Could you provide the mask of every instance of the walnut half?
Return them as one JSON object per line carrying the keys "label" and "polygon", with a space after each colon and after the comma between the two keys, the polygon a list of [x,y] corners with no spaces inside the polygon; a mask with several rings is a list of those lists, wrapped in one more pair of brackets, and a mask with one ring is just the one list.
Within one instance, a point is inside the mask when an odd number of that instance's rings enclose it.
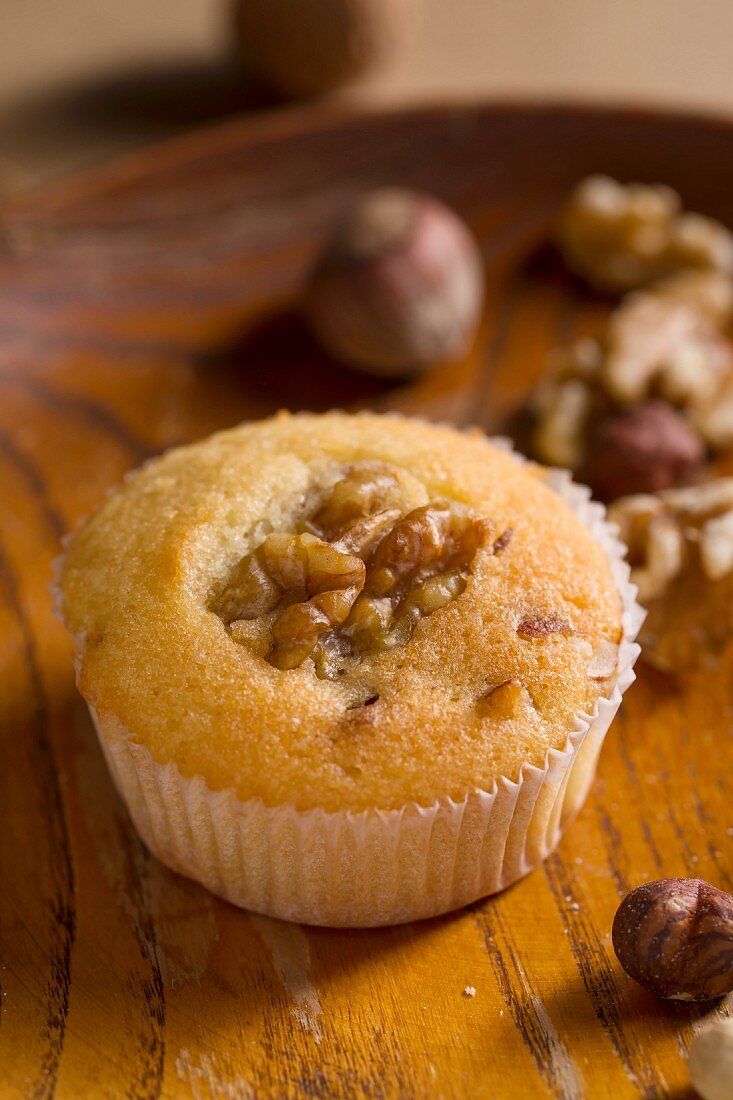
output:
{"label": "walnut half", "polygon": [[[405,507],[399,481],[385,464],[364,462],[348,468],[317,506],[299,520],[297,533],[272,534],[236,564],[209,606],[229,626],[236,621],[272,616],[270,662],[279,669],[293,669],[312,656],[319,677],[334,678],[347,658],[407,643],[419,621],[455,600],[464,590],[477,552],[487,541],[489,526],[459,502],[437,501],[414,508]],[[506,532],[494,545],[494,552],[506,551],[512,534]]]}
{"label": "walnut half", "polygon": [[271,661],[276,667],[284,669],[297,667],[312,653],[321,635],[345,620],[364,585],[366,570],[361,558],[342,552],[310,533],[269,535],[258,548],[239,562],[227,586],[212,606],[228,626],[238,619],[253,619],[280,606],[289,595],[296,600],[280,611],[272,628],[274,640]]}

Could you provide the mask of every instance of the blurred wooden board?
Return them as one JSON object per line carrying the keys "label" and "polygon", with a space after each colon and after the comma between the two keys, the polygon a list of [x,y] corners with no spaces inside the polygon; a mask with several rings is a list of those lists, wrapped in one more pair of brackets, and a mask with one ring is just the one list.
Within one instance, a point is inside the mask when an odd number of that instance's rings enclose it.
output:
{"label": "blurred wooden board", "polygon": [[[598,325],[609,306],[570,281],[544,243],[553,213],[570,184],[589,170],[671,183],[691,206],[733,222],[733,125],[618,111],[475,107],[353,117],[304,111],[235,123],[157,148],[98,174],[48,189],[0,216],[0,723],[2,739],[0,881],[0,1095],[10,1097],[480,1097],[645,1098],[688,1095],[685,1055],[700,1009],[659,1004],[620,972],[610,946],[610,925],[620,894],[649,877],[697,874],[729,890],[733,885],[733,686],[728,675],[707,673],[682,690],[644,669],[609,737],[594,794],[554,857],[509,892],[442,919],[381,931],[335,931],[291,926],[239,911],[159,866],[139,842],[113,789],[73,682],[69,643],[51,613],[48,582],[61,537],[128,469],[166,447],[283,407],[396,409],[498,429],[539,374],[549,346]],[[429,189],[456,206],[479,235],[489,273],[489,296],[482,330],[471,357],[408,387],[386,387],[330,364],[311,343],[291,307],[325,225],[356,191],[385,182]]]}

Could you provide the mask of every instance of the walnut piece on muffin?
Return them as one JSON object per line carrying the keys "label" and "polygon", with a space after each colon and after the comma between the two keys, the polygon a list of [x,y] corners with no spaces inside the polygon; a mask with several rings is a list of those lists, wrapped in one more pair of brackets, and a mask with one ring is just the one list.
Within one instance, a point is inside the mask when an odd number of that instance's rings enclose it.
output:
{"label": "walnut piece on muffin", "polygon": [[636,183],[622,184],[602,174],[585,178],[577,185],[561,215],[557,235],[559,247],[568,266],[599,289],[620,292],[644,287],[682,268],[696,268],[733,272],[733,236],[721,223],[702,215],[683,211],[680,196],[671,187]]}
{"label": "walnut piece on muffin", "polygon": [[[301,533],[271,534],[237,563],[210,605],[227,626],[277,611],[272,627],[273,643],[267,658],[278,669],[293,669],[312,656],[318,677],[333,679],[344,672],[343,661],[349,656],[407,644],[420,620],[450,603],[464,591],[476,553],[487,540],[490,525],[458,502],[438,501],[416,507],[405,506],[396,478],[386,463],[360,462],[339,470],[338,479],[294,522]],[[506,532],[496,543],[503,549]]]}
{"label": "walnut piece on muffin", "polygon": [[[682,272],[647,291],[628,295],[610,318],[600,339],[583,338],[553,355],[548,373],[531,398],[534,449],[541,461],[571,468],[605,500],[630,493],[657,491],[694,480],[704,464],[706,450],[721,451],[733,446],[733,348],[722,330],[733,314],[733,280],[717,272]],[[616,466],[623,472],[609,476]]]}
{"label": "walnut piece on muffin", "polygon": [[640,602],[648,608],[648,615],[640,636],[644,656],[649,662],[665,671],[679,673],[719,657],[733,636],[733,478],[721,478],[698,486],[664,492],[657,495],[636,495],[617,500],[609,510],[609,518],[618,524],[622,539],[628,547],[632,582],[638,585]]}

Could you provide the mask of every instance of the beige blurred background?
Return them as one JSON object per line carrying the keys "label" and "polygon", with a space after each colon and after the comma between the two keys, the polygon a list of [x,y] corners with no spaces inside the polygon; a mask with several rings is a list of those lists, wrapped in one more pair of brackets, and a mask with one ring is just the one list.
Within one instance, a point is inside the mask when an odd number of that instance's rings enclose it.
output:
{"label": "beige blurred background", "polygon": [[[0,0],[0,188],[10,192],[153,140],[242,110],[261,110],[270,104],[244,87],[230,62],[232,35],[226,0]],[[542,100],[571,98],[671,106],[733,115],[733,2],[724,0],[415,0],[416,11],[409,38],[387,66],[336,97],[370,105],[456,98],[532,96]]]}

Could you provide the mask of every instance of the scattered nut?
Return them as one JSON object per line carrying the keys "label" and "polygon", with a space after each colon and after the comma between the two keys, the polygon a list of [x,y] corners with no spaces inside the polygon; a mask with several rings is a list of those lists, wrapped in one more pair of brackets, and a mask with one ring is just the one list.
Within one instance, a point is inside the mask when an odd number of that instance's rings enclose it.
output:
{"label": "scattered nut", "polygon": [[422,373],[442,360],[455,359],[467,351],[475,335],[482,309],[484,281],[481,257],[476,242],[460,218],[436,199],[403,189],[385,188],[366,194],[353,205],[337,227],[315,271],[305,295],[304,310],[316,335],[331,355],[365,372],[388,376]]}
{"label": "scattered nut", "polygon": [[[645,437],[652,450],[645,453],[643,464],[650,460],[655,468],[647,479],[639,469],[633,476],[626,491],[639,492],[681,483],[695,475],[704,460],[706,447],[718,451],[733,445],[733,349],[718,326],[729,317],[733,296],[733,280],[718,272],[683,272],[650,291],[627,296],[610,319],[600,340],[584,338],[553,356],[547,377],[536,390],[531,406],[535,422],[534,447],[541,461],[571,468],[599,489],[592,480],[604,467],[603,447],[608,445],[606,432],[617,416],[643,403],[654,402],[658,411],[667,403],[666,418],[674,435],[668,446],[657,451],[644,413]],[[602,493],[607,500],[621,492],[621,486],[607,483],[616,479],[607,477]],[[661,420],[656,431],[659,443],[667,431]],[[627,436],[626,420],[620,434]]]}
{"label": "scattered nut", "polygon": [[584,338],[576,341],[568,348],[557,350],[552,355],[547,375],[539,385],[531,398],[531,408],[535,421],[534,448],[542,461],[577,471],[583,466],[588,438],[594,425],[612,410],[612,403],[601,387],[600,377],[603,360],[603,349],[597,340]]}
{"label": "scattered nut", "polygon": [[682,211],[680,197],[673,189],[662,185],[622,184],[604,176],[590,176],[579,183],[561,216],[558,231],[558,242],[569,268],[602,290],[623,291],[642,287],[682,268],[713,269],[729,272],[733,270],[733,237],[723,225],[712,219]]}
{"label": "scattered nut", "polygon": [[719,478],[694,486],[672,490],[661,496],[661,504],[689,522],[704,522],[712,517],[721,515],[733,508],[733,478]]}
{"label": "scattered nut", "polygon": [[712,518],[704,524],[700,532],[699,546],[701,563],[705,573],[710,580],[717,581],[729,574],[733,568],[733,510]]}
{"label": "scattered nut", "polygon": [[601,423],[589,447],[582,475],[600,499],[609,501],[628,494],[657,492],[690,481],[702,470],[705,459],[705,449],[700,439],[684,418],[666,403],[656,400],[610,417]]}
{"label": "scattered nut", "polygon": [[[561,219],[559,241],[570,266],[598,286],[618,290],[648,288],[642,293],[627,294],[598,339],[583,338],[553,356],[547,378],[539,385],[530,405],[534,420],[534,448],[540,461],[569,468],[586,479],[597,493],[608,501],[621,493],[655,491],[694,479],[706,457],[706,450],[721,451],[733,447],[733,348],[722,330],[733,318],[733,235],[716,221],[682,211],[678,194],[666,187],[635,184],[624,186],[606,177],[596,176],[584,180],[572,195]],[[628,411],[646,405],[636,418]]]}
{"label": "scattered nut", "polygon": [[237,36],[248,70],[286,94],[297,97],[316,95],[339,87],[381,62],[394,48],[404,36],[410,5],[409,0],[312,0],[306,5],[297,0],[236,0],[234,13]]}
{"label": "scattered nut", "polygon": [[644,495],[627,497],[616,501],[609,509],[609,518],[619,526],[620,534],[628,548],[632,582],[638,586],[640,599],[649,611],[640,635],[645,659],[666,671],[682,672],[699,664],[717,659],[733,636],[733,478],[722,478],[694,487],[667,491],[655,496]]}
{"label": "scattered nut", "polygon": [[706,317],[720,328],[727,326],[733,318],[733,281],[729,275],[719,271],[707,270],[683,269],[653,285],[653,293],[686,305]]}
{"label": "scattered nut", "polygon": [[457,502],[440,501],[406,510],[397,476],[383,463],[363,462],[350,467],[310,512],[299,520],[299,532],[270,535],[235,565],[221,588],[213,597],[209,607],[231,628],[234,639],[249,642],[249,634],[237,626],[243,621],[272,616],[270,662],[279,669],[294,669],[312,656],[319,677],[334,678],[346,657],[406,644],[419,621],[455,600],[465,588],[473,560],[488,537],[488,525]]}
{"label": "scattered nut", "polygon": [[722,384],[719,391],[700,407],[692,407],[689,411],[689,418],[691,423],[713,451],[720,452],[726,451],[733,447],[733,376]]}
{"label": "scattered nut", "polygon": [[654,292],[629,296],[610,318],[605,340],[606,352],[601,370],[603,386],[612,399],[625,406],[644,400],[655,392],[680,407],[704,407],[719,391],[721,383],[732,376],[733,358],[730,345],[710,317],[672,295]]}
{"label": "scattered nut", "polygon": [[629,893],[618,908],[613,924],[612,937],[615,953],[622,967],[630,977],[660,998],[690,1001],[705,1001],[715,999],[733,990],[733,897],[700,879],[663,879],[644,884]]}
{"label": "scattered nut", "polygon": [[729,1100],[733,1095],[733,1018],[721,1018],[706,1024],[695,1036],[690,1047],[688,1066],[692,1084],[703,1100]]}
{"label": "scattered nut", "polygon": [[637,567],[634,571],[634,579],[639,589],[639,596],[643,603],[663,596],[668,586],[679,574],[683,568],[685,551],[685,535],[677,523],[667,514],[663,512],[650,519],[646,532],[646,566],[642,569]]}

